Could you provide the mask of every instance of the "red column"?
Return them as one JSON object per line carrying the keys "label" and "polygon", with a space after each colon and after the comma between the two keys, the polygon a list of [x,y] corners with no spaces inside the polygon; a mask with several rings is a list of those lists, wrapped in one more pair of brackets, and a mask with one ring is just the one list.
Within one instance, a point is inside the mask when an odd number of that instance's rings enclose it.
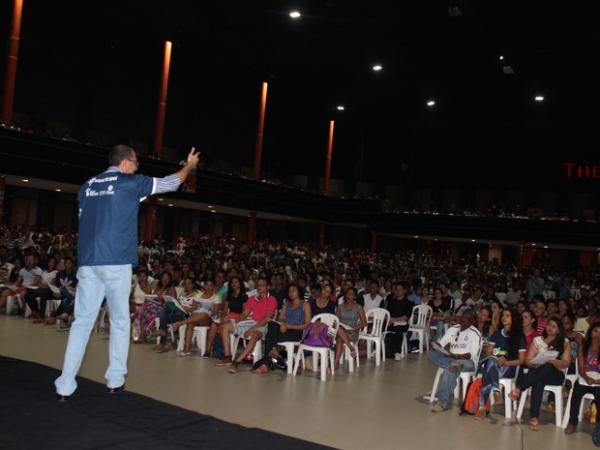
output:
{"label": "red column", "polygon": [[[331,164],[333,144],[334,130],[334,120],[330,120],[329,125],[328,144],[327,144],[325,164],[323,180],[323,194],[329,194],[329,185],[331,169]],[[326,225],[321,223],[319,231],[319,244],[324,246],[325,237]]]}
{"label": "red column", "polygon": [[167,99],[168,83],[170,70],[172,43],[169,41],[165,41],[164,49],[162,73],[160,90],[157,111],[153,149],[155,155],[160,156],[161,151],[163,144]]}
{"label": "red column", "polygon": [[154,225],[156,218],[156,206],[157,202],[155,197],[150,197],[146,205],[146,220],[145,237],[145,241],[150,241],[153,239]]}
{"label": "red column", "polygon": [[255,178],[259,178],[261,173],[261,168],[262,154],[264,135],[264,127],[265,123],[266,107],[268,86],[267,82],[263,82],[262,85],[259,112],[259,119],[258,123],[257,136],[255,146],[255,154],[253,171],[253,175]]}
{"label": "red column", "polygon": [[1,119],[7,124],[11,124],[13,116],[13,109],[18,59],[18,52],[23,4],[23,0],[13,0],[13,13],[11,21],[11,27],[8,40],[8,50],[6,60],[6,65],[4,81],[4,92],[2,106],[2,115]]}
{"label": "red column", "polygon": [[378,234],[376,231],[372,230],[371,235],[371,252],[374,253],[376,252],[377,248]]}
{"label": "red column", "polygon": [[0,225],[2,225],[5,223],[4,216],[4,203],[6,184],[6,180],[5,176],[0,176]]}
{"label": "red column", "polygon": [[329,186],[331,170],[331,164],[333,143],[334,131],[334,120],[331,120],[329,124],[329,131],[327,148],[326,153],[325,166],[324,170],[323,193],[328,195],[329,191]]}
{"label": "red column", "polygon": [[[259,179],[261,175],[262,154],[264,137],[264,132],[266,109],[268,85],[267,82],[263,82],[262,86],[259,109],[259,117],[255,147],[253,174],[254,178]],[[254,243],[256,239],[256,211],[250,211],[248,227],[248,243]]]}

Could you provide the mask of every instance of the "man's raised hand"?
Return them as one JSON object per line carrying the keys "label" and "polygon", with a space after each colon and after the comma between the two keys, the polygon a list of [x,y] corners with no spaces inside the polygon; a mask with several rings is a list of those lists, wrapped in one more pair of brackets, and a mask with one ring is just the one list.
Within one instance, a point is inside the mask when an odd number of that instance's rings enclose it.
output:
{"label": "man's raised hand", "polygon": [[187,165],[191,166],[192,167],[196,167],[199,162],[200,156],[200,152],[196,152],[194,147],[192,147],[189,154],[188,153],[187,161]]}

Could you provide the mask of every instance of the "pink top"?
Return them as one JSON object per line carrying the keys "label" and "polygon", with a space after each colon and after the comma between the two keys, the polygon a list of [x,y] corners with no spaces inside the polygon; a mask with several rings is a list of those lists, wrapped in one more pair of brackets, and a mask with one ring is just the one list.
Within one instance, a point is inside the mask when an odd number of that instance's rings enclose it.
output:
{"label": "pink top", "polygon": [[273,318],[275,314],[277,309],[277,300],[273,296],[269,295],[267,297],[260,299],[256,297],[250,297],[244,305],[244,309],[250,310],[252,313],[252,320],[258,322],[262,321],[266,317],[268,313],[272,313]]}

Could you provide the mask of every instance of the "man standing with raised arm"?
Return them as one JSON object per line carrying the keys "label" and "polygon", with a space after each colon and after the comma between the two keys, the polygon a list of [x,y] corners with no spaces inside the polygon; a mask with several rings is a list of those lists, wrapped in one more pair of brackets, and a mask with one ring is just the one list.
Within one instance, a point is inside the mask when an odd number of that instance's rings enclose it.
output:
{"label": "man standing with raised arm", "polygon": [[132,267],[138,263],[138,215],[140,202],[150,195],[176,191],[199,161],[199,154],[192,148],[182,169],[162,179],[135,174],[139,165],[136,153],[132,148],[125,145],[118,145],[110,151],[109,158],[110,167],[104,172],[90,179],[80,188],[78,196],[79,209],[78,254],[78,284],[75,303],[75,320],[71,328],[66,350],[62,374],[55,382],[58,400],[65,401],[76,390],[77,384],[75,378],[80,368],[91,331],[96,320],[102,301],[106,297],[110,314],[109,366],[105,376],[110,394],[124,389],[130,335],[129,295],[131,287]]}

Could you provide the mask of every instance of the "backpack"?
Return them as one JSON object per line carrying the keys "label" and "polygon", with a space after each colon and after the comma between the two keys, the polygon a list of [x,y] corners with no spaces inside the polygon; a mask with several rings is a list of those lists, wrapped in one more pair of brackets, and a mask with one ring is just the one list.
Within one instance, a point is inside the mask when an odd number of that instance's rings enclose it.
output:
{"label": "backpack", "polygon": [[[461,415],[466,414],[471,415],[475,415],[478,411],[480,407],[480,401],[483,383],[482,378],[477,378],[469,383],[467,387],[465,399],[461,407]],[[486,414],[489,414],[490,408],[490,401],[489,397],[485,404],[484,409],[486,410]]]}
{"label": "backpack", "polygon": [[592,433],[592,440],[595,445],[595,446],[600,447],[600,423],[598,423],[595,427]]}

